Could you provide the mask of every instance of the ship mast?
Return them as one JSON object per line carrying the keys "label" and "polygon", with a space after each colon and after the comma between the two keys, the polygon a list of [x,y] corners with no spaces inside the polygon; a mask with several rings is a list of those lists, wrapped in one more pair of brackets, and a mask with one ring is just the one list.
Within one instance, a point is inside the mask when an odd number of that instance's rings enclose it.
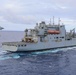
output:
{"label": "ship mast", "polygon": [[54,24],[54,15],[53,17],[53,26]]}
{"label": "ship mast", "polygon": [[50,19],[50,26],[51,24],[51,17]]}
{"label": "ship mast", "polygon": [[60,25],[60,21],[61,21],[59,17],[58,21],[58,25]]}

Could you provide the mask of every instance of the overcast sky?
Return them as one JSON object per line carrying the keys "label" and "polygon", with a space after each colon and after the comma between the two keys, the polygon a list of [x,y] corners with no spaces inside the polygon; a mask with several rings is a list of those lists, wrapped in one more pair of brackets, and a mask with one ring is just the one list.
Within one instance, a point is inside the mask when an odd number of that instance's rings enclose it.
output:
{"label": "overcast sky", "polygon": [[49,23],[51,17],[51,20],[53,16],[57,17],[55,19],[57,24],[57,18],[61,18],[61,23],[64,23],[67,29],[67,30],[71,29],[75,27],[76,29],[76,0],[0,0],[0,26],[4,27],[5,29],[3,30],[16,30],[23,31],[27,28],[32,28],[36,25],[34,24],[41,21],[45,21]]}

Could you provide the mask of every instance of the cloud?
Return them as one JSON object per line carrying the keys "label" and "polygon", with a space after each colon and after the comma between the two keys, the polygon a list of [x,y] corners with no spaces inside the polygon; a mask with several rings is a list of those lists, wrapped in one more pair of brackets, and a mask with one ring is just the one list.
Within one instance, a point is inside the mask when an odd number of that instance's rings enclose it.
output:
{"label": "cloud", "polygon": [[17,15],[13,13],[10,13],[6,15],[3,17],[6,21],[13,23],[20,24],[31,24],[35,22],[36,22],[36,18],[33,16],[29,15],[25,16],[26,15],[22,16],[24,15]]}
{"label": "cloud", "polygon": [[26,24],[32,24],[32,25],[36,23],[38,20],[38,22],[42,20],[47,20],[45,21],[49,20],[52,16],[55,16],[59,18],[59,17],[64,18],[66,20],[65,22],[64,20],[65,24],[67,20],[67,25],[68,24],[69,24],[71,20],[76,20],[76,3],[75,5],[76,1],[74,0],[66,0],[68,1],[64,0],[31,0],[33,1],[29,0],[28,1],[24,0],[6,0],[4,1],[0,0],[0,8],[1,6],[0,11],[0,21],[2,25],[2,22],[4,26],[4,24],[3,22],[5,22],[7,25],[8,30],[9,28],[8,26],[10,22],[13,27],[13,24],[18,25],[18,24],[21,25],[19,24],[23,25],[25,24],[27,26]]}

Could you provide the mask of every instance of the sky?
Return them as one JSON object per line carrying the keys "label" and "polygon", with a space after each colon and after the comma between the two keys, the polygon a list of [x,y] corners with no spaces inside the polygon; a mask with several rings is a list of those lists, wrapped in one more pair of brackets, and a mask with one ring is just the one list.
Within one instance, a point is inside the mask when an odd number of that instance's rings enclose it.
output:
{"label": "sky", "polygon": [[50,18],[52,22],[52,18],[54,15],[55,19],[55,23],[56,25],[59,17],[61,20],[61,24],[63,23],[68,31],[71,29],[76,28],[76,0],[0,0],[0,26],[4,27],[4,30],[10,30],[19,31],[23,31],[27,28],[34,28],[34,27],[36,23],[40,23],[42,21],[46,21],[44,22],[48,23],[50,22]]}

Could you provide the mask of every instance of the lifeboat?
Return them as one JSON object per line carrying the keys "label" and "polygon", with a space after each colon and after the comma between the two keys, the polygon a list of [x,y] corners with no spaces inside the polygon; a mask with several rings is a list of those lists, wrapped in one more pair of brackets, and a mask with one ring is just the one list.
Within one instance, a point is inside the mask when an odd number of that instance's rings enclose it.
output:
{"label": "lifeboat", "polygon": [[48,30],[47,32],[50,34],[59,34],[61,32],[57,30]]}

